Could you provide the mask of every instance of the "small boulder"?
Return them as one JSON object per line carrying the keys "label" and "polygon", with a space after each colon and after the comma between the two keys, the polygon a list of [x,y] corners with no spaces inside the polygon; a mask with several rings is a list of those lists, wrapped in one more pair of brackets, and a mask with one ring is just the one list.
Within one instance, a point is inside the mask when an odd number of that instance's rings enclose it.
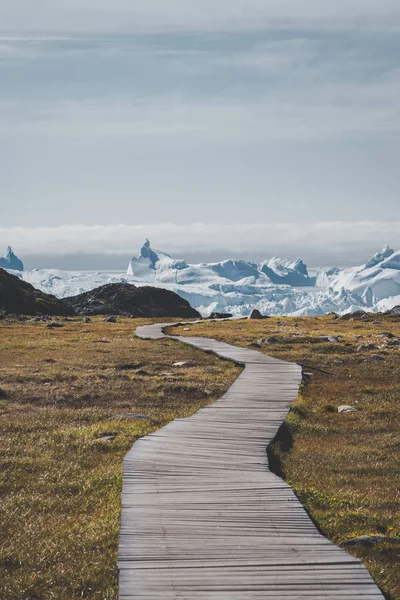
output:
{"label": "small boulder", "polygon": [[341,543],[340,547],[344,548],[362,546],[367,547],[371,547],[377,544],[384,543],[389,543],[400,544],[400,538],[394,538],[386,536],[379,536],[375,535],[367,536],[369,535],[364,535],[358,537],[352,538]]}
{"label": "small boulder", "polygon": [[372,355],[366,359],[365,360],[366,362],[373,361],[377,362],[380,361],[384,361],[384,358],[381,356],[377,354],[374,354]]}
{"label": "small boulder", "polygon": [[82,321],[84,323],[91,323],[92,321],[92,319],[90,317],[86,316],[85,316]]}
{"label": "small boulder", "polygon": [[144,376],[148,375],[148,372],[141,368],[138,369],[134,371],[136,375],[139,375]]}
{"label": "small boulder", "polygon": [[282,338],[271,336],[273,337],[263,338],[258,340],[258,344],[273,344],[280,343],[283,341]]}
{"label": "small boulder", "polygon": [[109,316],[104,319],[104,322],[109,323],[115,323],[117,322],[117,318],[114,316]]}
{"label": "small boulder", "polygon": [[339,343],[340,341],[340,336],[321,335],[320,334],[319,338],[322,342],[323,341],[331,343]]}
{"label": "small boulder", "polygon": [[376,337],[381,338],[389,338],[389,339],[397,337],[392,333],[390,332],[382,332],[384,333],[377,334]]}
{"label": "small boulder", "polygon": [[185,367],[189,367],[193,366],[193,363],[187,362],[177,362],[172,364],[174,365],[172,366],[177,367],[181,367],[179,368]]}
{"label": "small boulder", "polygon": [[268,318],[264,316],[263,316],[258,309],[253,309],[249,316],[248,315],[248,319],[254,320],[258,320]]}
{"label": "small boulder", "polygon": [[338,407],[338,413],[349,413],[358,411],[353,407],[348,405],[342,405]]}
{"label": "small boulder", "polygon": [[364,351],[372,350],[377,348],[377,346],[375,344],[371,343],[365,343],[367,344],[363,344],[357,347],[357,352]]}

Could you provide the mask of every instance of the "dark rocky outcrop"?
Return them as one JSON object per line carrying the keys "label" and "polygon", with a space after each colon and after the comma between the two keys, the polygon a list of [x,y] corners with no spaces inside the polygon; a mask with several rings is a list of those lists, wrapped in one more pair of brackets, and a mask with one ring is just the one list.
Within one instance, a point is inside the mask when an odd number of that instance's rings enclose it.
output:
{"label": "dark rocky outcrop", "polygon": [[266,319],[267,317],[261,314],[259,310],[254,308],[248,317],[248,319],[254,320],[261,319]]}
{"label": "dark rocky outcrop", "polygon": [[65,303],[80,315],[117,315],[147,318],[160,318],[164,317],[171,318],[199,318],[200,314],[191,307],[189,303],[174,292],[160,288],[146,286],[142,287],[137,287],[132,284],[124,283],[114,283],[105,285],[85,293],[64,299]]}
{"label": "dark rocky outcrop", "polygon": [[209,316],[209,319],[228,319],[233,317],[234,316],[230,313],[214,312]]}
{"label": "dark rocky outcrop", "polygon": [[40,315],[63,316],[73,315],[74,311],[62,301],[51,295],[41,292],[28,283],[0,268],[0,310],[10,314],[39,316]]}
{"label": "dark rocky outcrop", "polygon": [[400,305],[397,305],[390,310],[385,313],[386,316],[400,316]]}

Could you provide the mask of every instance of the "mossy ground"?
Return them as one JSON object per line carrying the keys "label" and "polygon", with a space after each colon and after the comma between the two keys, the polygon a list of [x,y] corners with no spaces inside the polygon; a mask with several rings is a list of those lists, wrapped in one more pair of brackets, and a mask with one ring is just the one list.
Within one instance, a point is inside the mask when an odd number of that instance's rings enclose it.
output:
{"label": "mossy ground", "polygon": [[[206,322],[190,326],[190,332],[184,332],[182,327],[172,329],[175,335],[202,335],[246,347],[254,347],[275,357],[312,366],[333,373],[329,375],[307,368],[303,370],[314,374],[305,378],[298,399],[292,406],[286,424],[293,441],[292,448],[285,452],[280,441],[276,442],[272,452],[278,457],[283,474],[324,534],[336,543],[358,536],[373,534],[400,538],[400,473],[399,462],[400,440],[400,351],[390,337],[379,337],[387,333],[400,337],[400,319],[372,315],[368,320],[341,320],[332,315],[324,317],[288,318],[272,318],[260,321]],[[372,549],[360,549],[351,551],[362,559],[389,600],[400,600],[400,545],[382,544]],[[352,405],[358,412],[338,414],[337,410],[340,405]],[[319,335],[342,336],[339,343],[321,341]],[[257,343],[260,339],[270,337],[279,338],[273,343]],[[374,348],[357,350],[361,345],[373,344]]]}
{"label": "mossy ground", "polygon": [[[27,600],[95,598],[105,600],[117,598],[117,557],[123,458],[136,440],[178,417],[186,417],[219,397],[239,374],[241,369],[231,363],[169,340],[145,341],[135,338],[134,330],[142,321],[118,318],[117,323],[105,323],[99,318],[86,325],[79,319],[64,323],[61,329],[48,329],[45,323],[24,323],[10,318],[0,322],[0,600]],[[116,419],[117,414],[141,414],[147,419]],[[180,368],[171,366],[177,361],[189,361],[191,366]]]}

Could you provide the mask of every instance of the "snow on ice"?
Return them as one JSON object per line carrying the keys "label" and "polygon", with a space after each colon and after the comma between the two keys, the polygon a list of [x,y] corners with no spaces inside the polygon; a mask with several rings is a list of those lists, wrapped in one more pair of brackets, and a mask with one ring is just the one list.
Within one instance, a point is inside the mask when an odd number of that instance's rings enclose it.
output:
{"label": "snow on ice", "polygon": [[124,281],[138,286],[151,285],[173,290],[186,299],[206,317],[214,311],[232,313],[236,315],[247,315],[255,308],[268,315],[318,315],[332,312],[343,313],[363,310],[375,312],[387,310],[400,303],[400,253],[386,247],[371,258],[363,266],[340,270],[334,267],[322,268],[312,277],[303,261],[282,259],[274,257],[259,264],[234,259],[213,263],[188,264],[185,260],[179,260],[153,248],[147,239],[138,256],[133,258],[128,267],[127,273],[105,273],[69,272],[52,269],[24,271],[22,277],[39,289],[62,298],[84,292],[104,284]]}

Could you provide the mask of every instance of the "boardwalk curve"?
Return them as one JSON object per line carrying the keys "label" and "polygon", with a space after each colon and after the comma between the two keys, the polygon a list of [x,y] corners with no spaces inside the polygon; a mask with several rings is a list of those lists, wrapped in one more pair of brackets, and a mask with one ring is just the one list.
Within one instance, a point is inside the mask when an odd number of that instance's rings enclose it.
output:
{"label": "boardwalk curve", "polygon": [[[225,395],[215,403],[202,409],[190,418],[175,420],[160,430],[137,441],[124,460],[122,510],[119,556],[120,599],[172,600],[248,600],[270,598],[287,600],[316,599],[382,600],[383,596],[362,563],[331,543],[319,533],[290,487],[268,469],[266,446],[271,442],[288,412],[290,403],[297,397],[302,372],[298,365],[278,360],[253,350],[235,347],[212,339],[167,336],[243,365],[244,370]],[[140,327],[135,333],[141,338],[156,339],[163,337],[163,324]]]}

